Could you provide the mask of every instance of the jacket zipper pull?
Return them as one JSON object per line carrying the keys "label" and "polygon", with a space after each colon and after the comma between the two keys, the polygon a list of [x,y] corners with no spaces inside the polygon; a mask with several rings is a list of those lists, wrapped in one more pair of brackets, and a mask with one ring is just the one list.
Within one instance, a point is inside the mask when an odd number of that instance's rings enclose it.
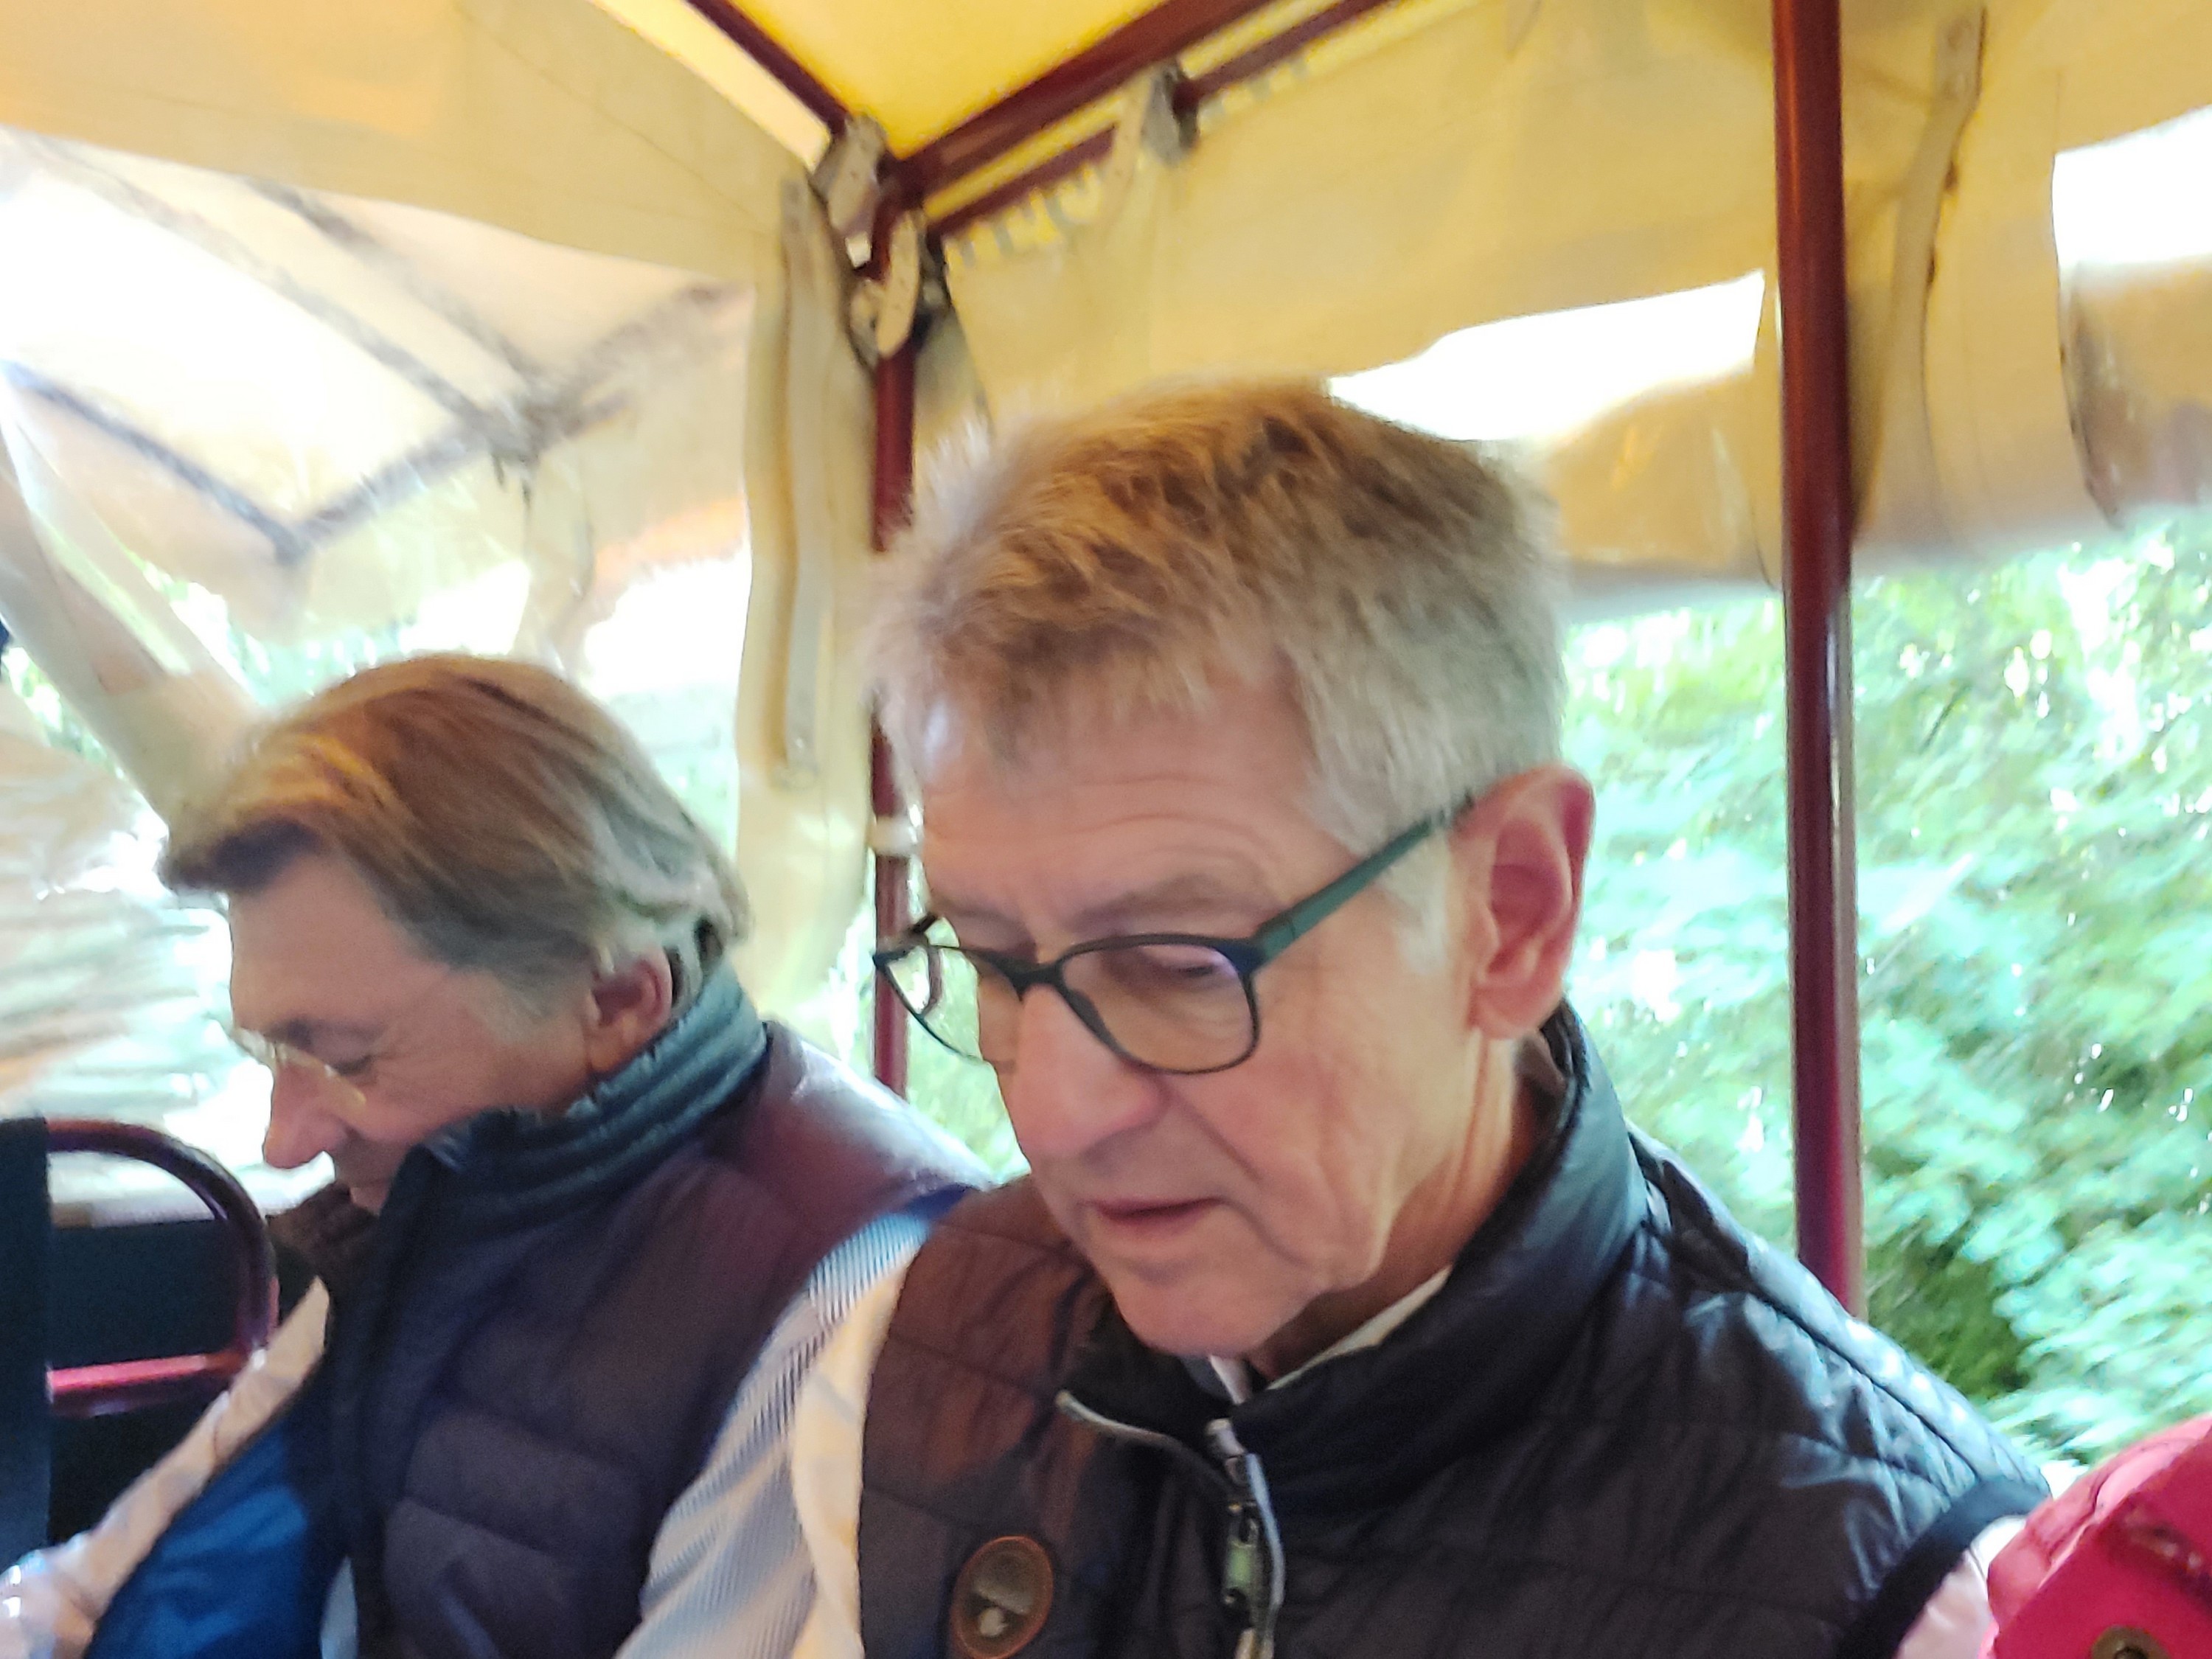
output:
{"label": "jacket zipper pull", "polygon": [[1261,1460],[1243,1448],[1228,1420],[1218,1419],[1207,1425],[1207,1440],[1227,1474],[1231,1487],[1222,1583],[1223,1607],[1239,1626],[1235,1659],[1273,1659],[1275,1626],[1285,1592],[1285,1558]]}

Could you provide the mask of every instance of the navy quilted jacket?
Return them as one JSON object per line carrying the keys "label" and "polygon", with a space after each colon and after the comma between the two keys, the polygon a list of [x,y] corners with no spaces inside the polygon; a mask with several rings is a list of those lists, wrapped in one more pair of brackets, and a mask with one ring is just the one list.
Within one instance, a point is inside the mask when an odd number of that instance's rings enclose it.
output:
{"label": "navy quilted jacket", "polygon": [[409,1154],[350,1273],[325,1272],[334,1310],[322,1364],[287,1409],[184,1510],[107,1607],[90,1659],[313,1659],[326,1593],[341,1560],[350,1560],[363,1659],[606,1659],[636,1625],[652,1544],[666,1510],[696,1474],[773,1325],[823,1255],[869,1218],[962,1183],[963,1173],[894,1103],[787,1032],[763,1025],[726,972],[635,1061],[565,1114],[488,1113]]}

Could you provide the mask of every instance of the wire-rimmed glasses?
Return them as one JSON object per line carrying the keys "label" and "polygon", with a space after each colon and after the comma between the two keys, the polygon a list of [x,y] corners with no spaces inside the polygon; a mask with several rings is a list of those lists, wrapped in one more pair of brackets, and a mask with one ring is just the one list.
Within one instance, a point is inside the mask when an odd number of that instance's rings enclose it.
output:
{"label": "wire-rimmed glasses", "polygon": [[234,1025],[225,1027],[228,1036],[247,1057],[269,1071],[273,1078],[283,1070],[302,1070],[319,1083],[332,1085],[350,1096],[360,1096],[360,1085],[337,1068],[301,1048]]}

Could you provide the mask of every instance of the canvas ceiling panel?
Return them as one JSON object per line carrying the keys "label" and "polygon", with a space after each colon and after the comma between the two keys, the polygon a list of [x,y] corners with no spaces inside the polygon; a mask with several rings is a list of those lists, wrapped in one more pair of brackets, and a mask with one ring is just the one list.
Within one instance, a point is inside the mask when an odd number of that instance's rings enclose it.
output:
{"label": "canvas ceiling panel", "polygon": [[594,0],[595,4],[690,69],[790,152],[811,167],[826,147],[829,133],[816,113],[687,0]]}
{"label": "canvas ceiling panel", "polygon": [[[1765,7],[1744,3],[1622,7],[1553,0],[1539,9],[1478,5],[1334,67],[1273,76],[1261,99],[1208,109],[1194,149],[1168,164],[1133,146],[1074,183],[954,239],[949,273],[978,377],[996,408],[1085,403],[1158,376],[1228,368],[1335,374],[1409,360],[1455,331],[1612,302],[1683,295],[1772,266],[1772,138]],[[2101,534],[2108,525],[2084,484],[2066,350],[2051,214],[2053,155],[2212,102],[2212,14],[2189,0],[2155,0],[2118,18],[2094,0],[2002,0],[1987,9],[1978,102],[1939,73],[1951,8],[1858,7],[1845,18],[1845,160],[1856,447],[1865,502],[1861,546],[1870,561],[2025,550]],[[1758,353],[1718,382],[1638,397],[1571,435],[1534,428],[1576,559],[1607,574],[1771,575],[1779,567],[1778,385],[1770,309]],[[2148,509],[2212,495],[2203,399],[2185,388],[2212,381],[2212,352],[2191,346],[2198,275],[2129,301],[2102,286],[2095,325],[2156,431],[2116,421],[2112,378],[2097,386],[2115,442],[2151,447]],[[1894,264],[1935,238],[1932,289]],[[2179,203],[2146,210],[2157,222],[2183,217]]]}
{"label": "canvas ceiling panel", "polygon": [[400,289],[428,287],[459,301],[461,307],[489,325],[492,352],[510,372],[520,359],[533,368],[568,362],[614,333],[621,325],[674,297],[696,279],[687,272],[641,261],[617,260],[539,240],[518,238],[493,226],[385,202],[344,198],[333,204],[380,248]]}
{"label": "canvas ceiling panel", "polygon": [[798,163],[711,87],[587,0],[382,0],[376,5],[342,5],[335,0],[86,0],[70,7],[0,6],[0,123],[255,178],[438,209],[551,241],[719,276],[757,277],[776,262],[777,191]]}
{"label": "canvas ceiling panel", "polygon": [[909,0],[752,0],[748,14],[827,84],[849,108],[870,113],[884,125],[896,151],[908,152],[1077,53],[1152,7],[1153,0],[945,0],[919,5]]}
{"label": "canvas ceiling panel", "polygon": [[[1210,115],[1194,149],[1176,163],[1104,168],[1089,222],[986,227],[951,262],[956,298],[981,385],[999,408],[1091,401],[1160,375],[1241,368],[1337,376],[1399,364],[1380,410],[1459,435],[1528,441],[1563,507],[1563,529],[1592,603],[1616,608],[1661,584],[1765,580],[1778,544],[1772,354],[1759,346],[1771,301],[1771,116],[1764,33],[1728,8],[1578,6],[1554,2],[1521,39],[1508,8],[1477,4],[1330,67],[1285,76],[1260,100]],[[1624,326],[1634,343],[1675,343],[1674,306],[1709,313],[1718,301],[1720,328],[1705,327],[1691,368],[1620,348]]]}
{"label": "canvas ceiling panel", "polygon": [[396,203],[333,195],[21,133],[13,137],[16,171],[50,188],[65,190],[168,235],[177,248],[198,252],[203,263],[226,267],[246,285],[273,292],[362,349],[364,334],[343,325],[344,314],[375,315],[377,331],[464,392],[494,398],[511,391],[519,354],[554,361],[574,353],[694,278],[665,266],[614,258],[516,234],[496,226]]}
{"label": "canvas ceiling panel", "polygon": [[1475,322],[1696,288],[1764,266],[1771,247],[1771,116],[1766,66],[1692,39],[1654,40],[1616,8],[1552,4],[1516,50],[1505,7],[1478,6],[1216,125],[1173,167],[1145,162],[1102,217],[1031,251],[1008,250],[953,260],[951,278],[982,382],[995,402],[1087,401],[1153,375],[1229,366],[1342,374],[1412,356],[1445,333]]}
{"label": "canvas ceiling panel", "polygon": [[[987,385],[1091,396],[1117,376],[1249,362],[1337,373],[1398,360],[1470,324],[1683,291],[1768,265],[1773,247],[1771,17],[1763,0],[1660,0],[1626,9],[1600,0],[1549,0],[1541,8],[1480,3],[1381,12],[1206,109],[1196,149],[1152,183],[1120,187],[1107,167],[955,239],[948,257]],[[1879,331],[1894,200],[1934,103],[1936,26],[1948,12],[1909,5],[1855,11],[1847,42],[1846,155],[1856,280],[1875,297],[1863,326]],[[1093,372],[1083,362],[1085,340],[1105,346],[1124,369]]]}
{"label": "canvas ceiling panel", "polygon": [[[27,320],[81,336],[77,349],[101,349],[106,336],[118,339],[117,361],[126,363],[152,339],[192,319],[191,331],[236,355],[235,325],[243,308],[258,313],[252,344],[279,365],[313,353],[340,400],[358,392],[345,378],[386,373],[373,359],[375,343],[352,319],[382,310],[382,337],[465,394],[498,395],[511,377],[503,363],[428,307],[392,305],[390,280],[349,236],[348,204],[314,204],[301,191],[0,128],[0,163],[18,182],[0,198],[0,245],[37,253],[9,262],[19,281],[42,280],[49,286],[0,325]],[[173,355],[181,343],[166,338],[160,348]],[[116,312],[127,288],[130,311]]]}
{"label": "canvas ceiling panel", "polygon": [[2057,76],[2058,85],[2053,142],[2060,151],[2100,143],[2169,121],[2205,105],[2212,91],[2212,17],[2197,0],[2136,0],[2117,8],[2106,0],[2039,0],[2031,26],[2023,29],[2017,50],[2023,64]]}
{"label": "canvas ceiling panel", "polygon": [[[1943,532],[1957,544],[1997,555],[2100,538],[2133,507],[2172,511],[2197,499],[2195,483],[2143,477],[2144,499],[2130,503],[2108,475],[2097,481],[2111,499],[2100,507],[2084,466],[2081,422],[2092,420],[2104,438],[2130,444],[2154,436],[2130,416],[2113,417],[2133,399],[2182,415],[2212,382],[2212,336],[2196,326],[2171,331],[2148,353],[2137,332],[2145,318],[2202,316],[2189,302],[2172,307],[2178,280],[2150,264],[2099,270],[2094,247],[2072,251],[2094,295],[2070,295],[2054,222],[2056,174],[2062,153],[2166,122],[2212,102],[2212,14],[2192,0],[2142,0],[2120,14],[2087,0],[2010,7],[1993,18],[1980,103],[1962,141],[1928,307],[1927,405]],[[2172,181],[2178,196],[2125,204],[2142,231],[2158,234],[2186,218],[2204,189],[2201,167],[2184,166]],[[2101,471],[2135,465],[2109,452],[2095,457]],[[2177,286],[2203,293],[2201,276]],[[2157,457],[2140,458],[2154,474]]]}
{"label": "canvas ceiling panel", "polygon": [[[2054,188],[2054,232],[2063,307],[2063,365],[2073,430],[2083,456],[2089,491],[2108,520],[2132,529],[2212,509],[2212,81],[2202,48],[2187,58],[2188,76],[2169,69],[2124,82],[2142,93],[2132,104],[2113,96],[2121,77],[2095,73],[2113,43],[2099,40],[2090,50],[2068,52],[2063,80]],[[2177,19],[2158,18],[2160,52],[2168,49]],[[2154,120],[2178,106],[2188,112]]]}

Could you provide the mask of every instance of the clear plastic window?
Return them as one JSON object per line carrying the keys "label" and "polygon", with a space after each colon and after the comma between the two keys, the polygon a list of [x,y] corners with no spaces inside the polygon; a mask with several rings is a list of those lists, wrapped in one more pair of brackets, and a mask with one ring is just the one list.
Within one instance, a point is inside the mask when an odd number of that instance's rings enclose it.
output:
{"label": "clear plastic window", "polygon": [[[2199,712],[2212,696],[2212,535],[2174,530],[2117,548],[1870,580],[1855,603],[1863,1074],[1871,1317],[2033,1443],[2087,1457],[2212,1404],[2212,1311],[2202,1292],[2212,1267],[2212,958],[2204,879],[2212,808],[2212,755]],[[1779,604],[1765,599],[1584,629],[1577,639],[1571,753],[1598,781],[1601,832],[1574,993],[1636,1121],[1680,1151],[1744,1220],[1784,1249],[1791,1244],[1790,1105]]]}
{"label": "clear plastic window", "polygon": [[[751,574],[743,464],[751,294],[686,273],[578,252],[410,207],[308,192],[0,129],[0,437],[28,526],[0,534],[0,596],[23,647],[5,653],[14,697],[0,716],[0,1111],[95,1112],[157,1123],[233,1162],[272,1203],[300,1186],[257,1165],[267,1083],[221,1039],[226,939],[217,918],[161,895],[149,874],[160,831],[140,800],[85,761],[134,762],[123,744],[103,744],[187,687],[237,722],[380,659],[434,648],[520,653],[568,672],[629,722],[696,813],[727,843],[734,839],[739,772],[734,716]],[[79,1175],[75,1160],[58,1171],[65,1200]],[[61,746],[35,753],[33,727]]]}

